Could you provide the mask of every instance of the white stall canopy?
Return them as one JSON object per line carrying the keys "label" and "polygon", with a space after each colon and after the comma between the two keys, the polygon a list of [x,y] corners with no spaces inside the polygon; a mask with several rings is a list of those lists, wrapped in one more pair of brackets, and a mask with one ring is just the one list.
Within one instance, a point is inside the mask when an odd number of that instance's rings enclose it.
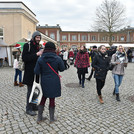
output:
{"label": "white stall canopy", "polygon": [[113,46],[117,46],[122,45],[123,47],[127,47],[127,48],[131,47],[134,48],[134,44],[127,43],[125,44],[121,44],[117,43],[119,44],[115,43],[114,42]]}
{"label": "white stall canopy", "polygon": [[107,43],[86,43],[85,46],[87,49],[92,48],[90,47],[97,46],[98,47],[102,45],[106,45],[104,46],[109,47],[111,46]]}
{"label": "white stall canopy", "polygon": [[7,45],[1,38],[0,41],[0,58],[5,59],[3,58],[7,57]]}

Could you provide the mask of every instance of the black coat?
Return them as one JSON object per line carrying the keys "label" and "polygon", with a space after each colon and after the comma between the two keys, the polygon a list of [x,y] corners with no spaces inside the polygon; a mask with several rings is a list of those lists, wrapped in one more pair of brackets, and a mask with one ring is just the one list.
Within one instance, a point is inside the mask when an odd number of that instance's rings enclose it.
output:
{"label": "black coat", "polygon": [[52,68],[58,73],[58,71],[64,71],[65,67],[63,61],[60,57],[55,54],[57,53],[49,52],[45,52],[47,53],[43,53],[43,54],[38,60],[35,67],[35,74],[39,75],[40,73],[41,75],[41,85],[43,93],[43,96],[47,98],[53,98],[61,96],[61,85],[59,76],[55,73],[53,71],[48,65],[47,63],[49,63]]}
{"label": "black coat", "polygon": [[31,41],[30,45],[30,47],[28,43],[24,44],[22,56],[22,58],[25,64],[24,75],[23,80],[23,84],[30,85],[32,86],[33,85],[34,77],[34,70],[38,57],[36,54],[39,50],[38,49],[38,45],[34,43]]}
{"label": "black coat", "polygon": [[98,55],[95,56],[93,62],[92,63],[92,67],[95,68],[95,72],[94,77],[98,79],[105,80],[107,73],[107,72],[109,69],[109,61],[110,63],[108,55],[102,55],[99,51]]}

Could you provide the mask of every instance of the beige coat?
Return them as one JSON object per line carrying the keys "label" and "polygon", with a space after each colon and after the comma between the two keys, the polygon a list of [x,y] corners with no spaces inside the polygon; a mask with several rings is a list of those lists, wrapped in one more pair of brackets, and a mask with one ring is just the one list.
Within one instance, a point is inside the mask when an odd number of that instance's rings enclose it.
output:
{"label": "beige coat", "polygon": [[114,65],[115,65],[112,71],[113,74],[122,75],[124,75],[124,69],[127,62],[128,64],[128,60],[126,56],[125,57],[124,61],[122,62],[124,63],[116,64],[120,62],[119,59],[116,58],[116,53],[112,55],[111,64]]}

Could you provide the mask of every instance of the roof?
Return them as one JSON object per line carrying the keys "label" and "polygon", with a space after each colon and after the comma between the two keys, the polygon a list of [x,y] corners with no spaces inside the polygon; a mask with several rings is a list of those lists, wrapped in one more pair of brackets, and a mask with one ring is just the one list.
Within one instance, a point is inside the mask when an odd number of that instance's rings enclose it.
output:
{"label": "roof", "polygon": [[[25,4],[21,1],[0,1],[0,3],[20,3],[29,10],[32,14],[36,16]],[[9,9],[7,7],[3,7],[2,9]],[[1,10],[1,6],[0,8]],[[11,9],[11,8],[10,7],[10,9]],[[14,9],[15,9],[15,8],[14,7]]]}
{"label": "roof", "polygon": [[4,47],[8,46],[1,38],[0,41],[0,47]]}

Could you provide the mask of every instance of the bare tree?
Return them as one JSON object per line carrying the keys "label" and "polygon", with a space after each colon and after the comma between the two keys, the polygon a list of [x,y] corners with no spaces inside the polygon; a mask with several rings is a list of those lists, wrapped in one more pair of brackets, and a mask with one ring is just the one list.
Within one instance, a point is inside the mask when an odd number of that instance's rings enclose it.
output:
{"label": "bare tree", "polygon": [[107,35],[109,38],[109,45],[112,45],[112,37],[115,31],[117,31],[126,25],[124,25],[125,23],[126,18],[125,15],[125,7],[119,2],[115,0],[104,0],[102,4],[96,9],[96,14],[95,27],[97,30],[102,29],[100,30],[106,31]]}

